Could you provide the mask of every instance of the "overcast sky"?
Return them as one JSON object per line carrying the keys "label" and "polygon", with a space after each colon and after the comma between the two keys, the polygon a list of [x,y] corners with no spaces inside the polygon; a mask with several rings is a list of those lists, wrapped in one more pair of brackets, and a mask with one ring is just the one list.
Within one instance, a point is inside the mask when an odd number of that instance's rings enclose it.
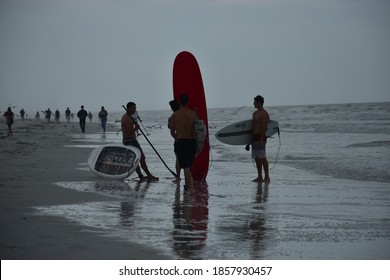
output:
{"label": "overcast sky", "polygon": [[139,110],[169,109],[168,103],[172,98],[172,68],[175,57],[181,50],[188,50],[194,54],[201,68],[208,107],[227,107],[252,106],[254,95],[261,94],[265,97],[266,106],[390,101],[390,0],[0,0],[0,110],[4,111],[9,104],[33,112],[47,108],[64,110],[68,106],[75,112],[83,103],[87,110],[96,111],[103,105],[110,111],[121,111],[121,105],[131,101],[136,102]]}

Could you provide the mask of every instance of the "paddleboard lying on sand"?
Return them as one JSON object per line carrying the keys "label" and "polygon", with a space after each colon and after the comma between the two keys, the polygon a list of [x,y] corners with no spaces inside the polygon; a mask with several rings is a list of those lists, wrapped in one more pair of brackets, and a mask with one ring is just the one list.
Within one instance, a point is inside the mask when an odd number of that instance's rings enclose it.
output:
{"label": "paddleboard lying on sand", "polygon": [[[252,143],[252,119],[246,120],[234,123],[227,126],[218,131],[215,135],[218,140],[226,144],[235,145],[246,145]],[[278,128],[279,124],[277,121],[270,120],[267,129],[266,133],[266,137],[271,137],[278,132]]]}
{"label": "paddleboard lying on sand", "polygon": [[120,144],[110,144],[96,147],[91,153],[88,160],[88,165],[92,172],[97,175],[105,178],[116,179],[123,179],[131,175],[135,170],[139,163],[141,156],[140,151],[136,148],[131,146],[127,146]]}
{"label": "paddleboard lying on sand", "polygon": [[198,146],[198,150],[192,168],[192,176],[195,181],[201,181],[205,179],[207,175],[209,166],[209,143],[208,139],[209,135],[208,128],[208,120],[205,94],[200,69],[195,57],[189,52],[183,51],[176,56],[173,67],[173,95],[175,100],[179,101],[181,95],[185,93],[189,98],[189,108],[197,113],[198,119],[195,124],[196,138]]}

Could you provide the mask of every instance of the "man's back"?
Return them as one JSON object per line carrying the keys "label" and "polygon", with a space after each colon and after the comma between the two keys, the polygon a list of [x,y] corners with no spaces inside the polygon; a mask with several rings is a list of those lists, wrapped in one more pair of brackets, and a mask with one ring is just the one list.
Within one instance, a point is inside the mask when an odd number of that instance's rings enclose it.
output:
{"label": "man's back", "polygon": [[175,112],[172,116],[172,122],[174,130],[176,131],[177,139],[193,139],[194,137],[194,122],[196,118],[196,117],[195,113],[191,110],[186,108],[181,108],[181,109]]}

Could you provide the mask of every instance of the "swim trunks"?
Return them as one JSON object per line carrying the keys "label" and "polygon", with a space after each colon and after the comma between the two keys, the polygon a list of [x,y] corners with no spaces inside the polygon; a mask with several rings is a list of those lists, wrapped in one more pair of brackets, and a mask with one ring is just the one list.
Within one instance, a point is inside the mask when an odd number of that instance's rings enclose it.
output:
{"label": "swim trunks", "polygon": [[257,159],[255,158],[262,159],[266,158],[266,142],[255,141],[253,142],[252,143],[252,158]]}
{"label": "swim trunks", "polygon": [[139,149],[141,153],[143,152],[141,147],[139,143],[136,139],[130,138],[126,138],[128,139],[123,139],[122,143],[125,145],[130,146],[131,146],[135,147]]}
{"label": "swim trunks", "polygon": [[195,139],[178,139],[176,142],[176,146],[179,164],[182,169],[190,167],[191,168],[196,154],[196,150],[197,146]]}

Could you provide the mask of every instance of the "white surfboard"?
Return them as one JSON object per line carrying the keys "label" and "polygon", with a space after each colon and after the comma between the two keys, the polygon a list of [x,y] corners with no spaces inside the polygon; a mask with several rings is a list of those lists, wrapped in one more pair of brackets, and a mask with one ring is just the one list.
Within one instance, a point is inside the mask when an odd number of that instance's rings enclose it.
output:
{"label": "white surfboard", "polygon": [[114,179],[123,179],[129,176],[134,172],[138,165],[140,160],[141,156],[139,149],[131,146],[127,146],[120,144],[110,144],[96,147],[91,153],[88,160],[88,165],[92,172],[97,175],[105,178]]}
{"label": "white surfboard", "polygon": [[[247,119],[249,120],[245,120],[231,124],[225,127],[218,131],[215,135],[218,140],[226,144],[235,145],[246,145],[252,143],[252,119]],[[267,127],[266,136],[267,138],[271,137],[278,132],[278,128],[279,124],[277,121],[270,120]]]}

